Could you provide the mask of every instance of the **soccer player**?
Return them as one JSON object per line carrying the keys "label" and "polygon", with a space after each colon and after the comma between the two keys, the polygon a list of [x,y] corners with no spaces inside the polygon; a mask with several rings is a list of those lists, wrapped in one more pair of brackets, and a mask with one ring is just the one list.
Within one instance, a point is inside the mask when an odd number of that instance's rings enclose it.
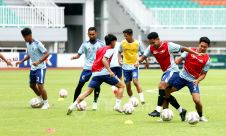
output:
{"label": "soccer player", "polygon": [[122,100],[124,86],[122,82],[115,77],[115,75],[110,68],[110,64],[114,51],[114,47],[116,43],[117,39],[114,35],[110,34],[109,33],[106,37],[105,35],[105,41],[107,45],[97,50],[96,57],[93,64],[92,68],[93,76],[91,81],[90,82],[87,90],[81,94],[79,96],[74,103],[70,105],[68,110],[67,115],[70,115],[74,109],[75,109],[77,104],[78,104],[82,101],[93,92],[94,88],[100,87],[100,85],[104,82],[110,85],[113,85],[119,88],[118,91],[116,98],[116,103],[113,109],[119,112],[122,112],[121,108],[120,110],[121,98]]}
{"label": "soccer player", "polygon": [[138,80],[138,71],[139,61],[138,63],[139,51],[142,55],[143,53],[143,48],[140,42],[134,39],[133,37],[133,33],[132,29],[127,29],[123,31],[123,33],[125,38],[121,43],[118,54],[119,62],[121,61],[121,52],[123,55],[123,62],[122,66],[124,78],[124,81],[126,85],[127,92],[130,98],[134,97],[133,96],[133,93],[131,87],[131,82],[132,80],[136,88],[140,98],[141,104],[145,104],[145,101],[141,86]]}
{"label": "soccer player", "polygon": [[[207,73],[210,66],[210,58],[208,54],[207,54],[200,56],[186,52],[183,52],[180,57],[175,61],[177,65],[178,64],[182,62],[183,59],[185,61],[183,67],[183,68],[179,75],[171,85],[172,87],[171,91],[165,91],[166,99],[169,103],[171,101],[169,97],[171,93],[179,90],[186,86],[188,87],[192,96],[194,102],[196,106],[196,109],[200,117],[200,121],[205,122],[209,121],[203,116],[203,107],[201,102],[200,97],[199,83],[205,78]],[[196,51],[200,53],[206,53],[209,46],[210,46],[210,42],[209,38],[205,37],[201,37],[199,41],[199,43],[198,48],[190,48],[194,51]]]}
{"label": "soccer player", "polygon": [[[180,45],[170,42],[164,41],[160,41],[160,39],[157,32],[151,32],[147,37],[149,41],[150,45],[149,46],[145,51],[144,55],[139,58],[139,62],[141,63],[146,58],[152,55],[155,57],[157,61],[160,65],[160,67],[163,72],[163,74],[161,78],[161,82],[159,84],[159,93],[157,105],[156,109],[153,112],[149,113],[149,116],[155,117],[159,117],[162,107],[164,100],[164,90],[168,87],[171,82],[173,82],[179,73],[179,69],[177,65],[175,64],[174,59],[173,53],[181,51],[186,51],[197,55],[200,54],[196,52]],[[170,98],[172,99],[171,104],[179,111],[182,121],[186,120],[185,119],[186,110],[179,106],[179,108],[177,102],[178,101],[172,101],[175,99],[171,94]]]}
{"label": "soccer player", "polygon": [[[101,41],[97,39],[97,32],[95,27],[91,27],[88,29],[88,33],[89,41],[84,41],[79,49],[77,54],[71,58],[71,60],[81,58],[79,57],[83,54],[85,54],[85,62],[82,73],[81,73],[78,85],[77,86],[74,93],[74,97],[73,102],[75,101],[80,94],[83,87],[88,80],[89,82],[90,77],[92,76],[92,72],[91,70],[96,53],[96,51],[100,48],[105,45],[104,42]],[[93,110],[96,110],[97,108],[97,100],[100,92],[100,88],[98,86],[96,89],[95,87],[94,97],[93,106]]]}
{"label": "soccer player", "polygon": [[44,46],[40,41],[33,39],[32,34],[32,32],[30,28],[24,28],[21,32],[22,35],[26,43],[27,49],[27,54],[23,60],[16,62],[16,66],[19,65],[25,61],[26,61],[29,59],[31,59],[32,65],[31,63],[30,78],[30,87],[41,100],[43,100],[43,106],[40,108],[44,109],[48,109],[49,107],[47,93],[44,87],[44,83],[46,71],[46,65],[45,61],[48,57],[49,55],[46,48]]}
{"label": "soccer player", "polygon": [[8,66],[13,66],[10,61],[8,61],[0,52],[0,57],[7,65]]}

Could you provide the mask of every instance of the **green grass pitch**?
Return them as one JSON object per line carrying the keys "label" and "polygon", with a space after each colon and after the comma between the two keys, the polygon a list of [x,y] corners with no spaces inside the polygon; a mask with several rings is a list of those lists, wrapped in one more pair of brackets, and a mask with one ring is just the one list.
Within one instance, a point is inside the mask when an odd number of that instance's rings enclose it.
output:
{"label": "green grass pitch", "polygon": [[[28,103],[31,98],[35,97],[34,93],[29,89],[28,80],[29,70],[7,71],[0,70],[0,136],[46,136],[50,135],[57,136],[138,136],[190,136],[226,136],[226,108],[225,104],[226,98],[226,70],[210,70],[205,80],[200,83],[201,94],[201,98],[204,108],[204,114],[210,121],[206,123],[201,122],[195,125],[190,125],[186,122],[181,122],[178,111],[170,107],[174,113],[174,117],[172,121],[168,122],[158,122],[159,118],[152,118],[146,115],[155,108],[157,99],[157,88],[162,72],[159,70],[140,70],[140,82],[142,86],[146,100],[146,104],[144,106],[140,105],[137,107],[132,115],[128,115],[120,114],[112,110],[115,102],[110,86],[103,84],[101,88],[101,92],[98,103],[98,111],[93,111],[91,110],[93,94],[86,99],[88,105],[87,110],[82,112],[74,111],[71,116],[66,116],[67,109],[72,100],[75,87],[78,81],[81,70],[47,70],[45,87],[48,92],[50,106],[52,107],[48,110],[34,109],[30,108]],[[189,111],[195,111],[195,107],[187,88],[173,94],[178,100],[182,107],[186,108]],[[69,92],[69,97],[62,101],[58,101],[58,93],[61,88],[66,88]],[[128,96],[125,90],[124,93],[123,104],[128,101]],[[134,124],[125,124],[125,120],[132,120]],[[48,133],[47,131],[48,128],[53,128],[54,132]],[[138,97],[138,95],[133,87],[134,94]],[[87,87],[87,83],[83,90],[84,91]]]}

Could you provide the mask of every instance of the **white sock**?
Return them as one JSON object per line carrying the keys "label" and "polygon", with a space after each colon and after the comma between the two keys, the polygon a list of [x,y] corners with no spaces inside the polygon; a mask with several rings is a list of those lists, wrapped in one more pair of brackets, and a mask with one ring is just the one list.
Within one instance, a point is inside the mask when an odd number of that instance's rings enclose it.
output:
{"label": "white sock", "polygon": [[120,107],[121,103],[121,99],[116,99],[115,107],[116,105],[116,107]]}
{"label": "white sock", "polygon": [[182,107],[181,106],[177,109],[179,112],[180,114],[182,111]]}
{"label": "white sock", "polygon": [[161,112],[162,107],[161,106],[157,106],[156,109],[156,111]]}
{"label": "white sock", "polygon": [[69,108],[69,109],[74,110],[76,108],[77,102],[76,100],[75,102],[70,105]]}
{"label": "white sock", "polygon": [[138,93],[140,98],[140,101],[142,102],[146,101],[144,99],[144,96],[142,92],[140,93]]}
{"label": "white sock", "polygon": [[42,101],[43,101],[43,99],[41,95],[37,97]]}
{"label": "white sock", "polygon": [[48,99],[44,100],[43,101],[44,104],[48,104]]}

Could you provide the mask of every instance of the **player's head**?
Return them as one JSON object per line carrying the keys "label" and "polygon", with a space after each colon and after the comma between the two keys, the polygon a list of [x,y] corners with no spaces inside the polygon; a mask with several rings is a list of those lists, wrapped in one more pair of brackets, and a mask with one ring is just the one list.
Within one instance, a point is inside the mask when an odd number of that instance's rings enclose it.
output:
{"label": "player's head", "polygon": [[90,40],[91,41],[95,41],[97,36],[97,31],[95,27],[90,27],[88,30],[88,36]]}
{"label": "player's head", "polygon": [[205,53],[207,50],[209,46],[210,48],[210,41],[208,37],[201,37],[199,41],[199,47],[198,47],[200,52]]}
{"label": "player's head", "polygon": [[133,30],[131,29],[126,29],[123,31],[124,37],[128,42],[132,42],[133,40]]}
{"label": "player's head", "polygon": [[112,34],[109,34],[105,36],[105,42],[107,46],[112,46],[110,47],[114,48],[117,40],[117,37],[116,36]]}
{"label": "player's head", "polygon": [[23,28],[25,29],[21,30],[21,33],[25,41],[31,43],[32,41],[32,32],[30,28]]}
{"label": "player's head", "polygon": [[159,46],[160,44],[160,40],[157,32],[152,32],[148,34],[147,38],[149,41],[150,45]]}

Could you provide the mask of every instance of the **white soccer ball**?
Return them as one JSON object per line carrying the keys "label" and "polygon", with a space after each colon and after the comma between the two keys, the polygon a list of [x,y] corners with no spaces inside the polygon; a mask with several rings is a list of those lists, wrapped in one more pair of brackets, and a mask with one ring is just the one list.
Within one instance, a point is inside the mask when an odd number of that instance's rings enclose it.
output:
{"label": "white soccer ball", "polygon": [[162,120],[165,121],[171,121],[173,118],[173,111],[170,109],[163,109],[161,115]]}
{"label": "white soccer ball", "polygon": [[129,102],[129,103],[124,104],[123,108],[123,112],[126,114],[132,114],[134,110],[134,106]]}
{"label": "white soccer ball", "polygon": [[193,111],[194,112],[189,112],[186,117],[186,121],[190,124],[193,125],[198,123],[200,118],[197,112]]}
{"label": "white soccer ball", "polygon": [[29,103],[32,108],[40,108],[43,104],[42,100],[39,98],[32,98]]}
{"label": "white soccer ball", "polygon": [[78,111],[82,111],[86,110],[87,105],[86,101],[82,101],[76,105]]}
{"label": "white soccer ball", "polygon": [[139,100],[135,97],[131,97],[129,101],[134,107],[137,107],[139,102]]}
{"label": "white soccer ball", "polygon": [[59,96],[62,98],[66,98],[68,95],[68,91],[65,89],[61,89],[59,92]]}

